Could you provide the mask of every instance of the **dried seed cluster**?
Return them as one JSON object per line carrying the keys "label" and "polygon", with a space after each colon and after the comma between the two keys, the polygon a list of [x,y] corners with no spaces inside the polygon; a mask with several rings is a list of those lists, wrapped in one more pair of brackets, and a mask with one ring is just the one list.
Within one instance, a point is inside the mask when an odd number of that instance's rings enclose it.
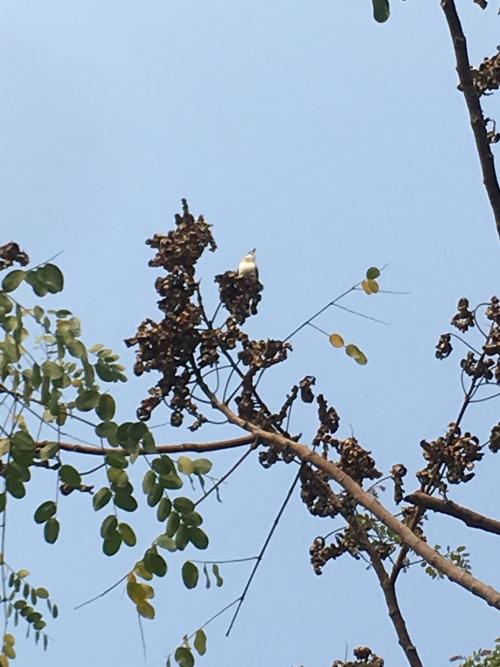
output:
{"label": "dried seed cluster", "polygon": [[28,256],[25,252],[21,250],[19,245],[13,241],[0,246],[0,271],[10,267],[15,263],[17,263],[21,266],[26,266],[30,261]]}
{"label": "dried seed cluster", "polygon": [[423,489],[431,485],[435,484],[445,494],[447,487],[444,478],[451,484],[465,483],[471,480],[474,476],[473,470],[476,462],[480,461],[484,455],[477,437],[467,432],[462,434],[460,428],[454,424],[450,424],[446,435],[429,442],[423,439],[420,444],[423,451],[424,459],[428,462],[425,468],[417,472],[417,477]]}

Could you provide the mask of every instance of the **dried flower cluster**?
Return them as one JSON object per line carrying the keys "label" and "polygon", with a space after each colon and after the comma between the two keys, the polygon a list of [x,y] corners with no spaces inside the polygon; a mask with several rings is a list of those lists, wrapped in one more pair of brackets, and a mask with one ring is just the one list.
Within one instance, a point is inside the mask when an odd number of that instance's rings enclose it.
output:
{"label": "dried flower cluster", "polygon": [[[240,416],[262,427],[271,428],[284,419],[284,415],[273,417],[257,396],[253,382],[256,373],[285,360],[291,345],[279,340],[252,340],[239,328],[250,315],[256,314],[263,287],[254,274],[241,276],[233,270],[215,277],[219,287],[221,303],[230,313],[220,327],[215,327],[205,311],[196,275],[196,265],[205,250],[216,251],[216,245],[209,225],[201,215],[196,219],[189,211],[187,203],[183,200],[183,214],[175,216],[175,228],[165,235],[156,234],[145,243],[157,251],[148,265],[164,269],[167,273],[156,280],[155,288],[160,297],[158,306],[164,317],[158,322],[148,318],[140,324],[135,335],[125,341],[127,346],[137,348],[134,372],[137,376],[154,370],[162,375],[137,410],[138,419],[147,421],[158,404],[165,403],[171,410],[171,426],[181,426],[186,413],[195,418],[190,427],[193,431],[206,421],[193,396],[194,389],[204,383],[203,369],[216,367],[222,355],[229,360],[236,378],[240,383],[235,400]],[[229,356],[229,352],[238,348],[238,363]]]}
{"label": "dried flower cluster", "polygon": [[486,95],[490,92],[497,90],[500,86],[500,49],[497,53],[490,57],[485,57],[483,61],[478,68],[471,68],[471,71],[474,85],[479,96]]}
{"label": "dried flower cluster", "polygon": [[17,262],[21,266],[26,266],[30,261],[28,256],[25,252],[21,250],[19,245],[13,241],[0,246],[0,271],[8,268]]}
{"label": "dried flower cluster", "polygon": [[445,493],[447,489],[444,478],[451,484],[465,483],[471,480],[474,476],[473,470],[476,462],[480,461],[484,456],[478,438],[467,432],[462,435],[460,428],[454,424],[450,424],[446,435],[429,442],[423,439],[420,444],[423,450],[424,459],[428,462],[425,468],[417,472],[417,477],[423,489],[434,484],[441,492]]}
{"label": "dried flower cluster", "polygon": [[368,647],[364,646],[360,646],[353,650],[353,654],[356,659],[355,661],[343,661],[337,660],[333,662],[332,667],[384,667],[384,660],[378,656]]}

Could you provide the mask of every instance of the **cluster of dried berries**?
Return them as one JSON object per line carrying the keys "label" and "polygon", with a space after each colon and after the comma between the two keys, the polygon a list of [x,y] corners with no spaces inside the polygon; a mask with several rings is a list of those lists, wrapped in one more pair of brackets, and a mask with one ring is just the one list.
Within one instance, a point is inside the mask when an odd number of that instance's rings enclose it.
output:
{"label": "cluster of dried berries", "polygon": [[491,429],[489,443],[489,448],[493,453],[497,453],[500,449],[500,422]]}
{"label": "cluster of dried berries", "polygon": [[255,275],[250,273],[241,276],[235,271],[227,271],[223,274],[215,276],[215,280],[219,286],[219,290],[220,300],[238,324],[243,324],[249,316],[257,314],[257,307],[261,299],[261,294],[263,286]]}
{"label": "cluster of dried berries", "polygon": [[172,410],[171,421],[172,426],[181,426],[184,411],[195,417],[194,429],[205,421],[191,397],[190,385],[195,380],[190,363],[198,346],[205,342],[203,353],[207,355],[208,333],[199,329],[202,322],[202,308],[191,300],[196,293],[195,264],[208,246],[214,252],[216,245],[208,225],[201,216],[196,220],[189,212],[187,204],[183,199],[183,216],[175,215],[176,228],[165,235],[157,235],[145,242],[157,251],[149,266],[165,268],[168,274],[155,280],[155,288],[161,298],[157,305],[164,315],[160,323],[148,318],[141,323],[135,335],[125,341],[126,346],[138,346],[134,368],[134,373],[139,376],[146,372],[157,371],[162,374],[160,380],[149,391],[149,397],[143,400],[136,413],[140,420],[148,420],[153,410],[164,400]]}
{"label": "cluster of dried berries", "polygon": [[343,470],[349,477],[361,485],[365,479],[373,480],[381,477],[382,473],[376,469],[374,459],[370,456],[370,452],[364,449],[354,436],[343,440],[332,439],[331,444],[340,455],[340,459],[336,465]]}
{"label": "cluster of dried berries", "polygon": [[428,462],[426,467],[417,473],[417,478],[421,484],[423,489],[433,485],[437,486],[441,492],[445,493],[447,488],[442,478],[445,477],[450,484],[466,483],[474,477],[474,464],[482,459],[484,454],[481,449],[478,438],[467,432],[462,435],[460,428],[454,424],[450,424],[448,431],[444,437],[440,437],[430,442],[422,440],[420,444],[423,450],[424,459]]}
{"label": "cluster of dried berries", "polygon": [[300,471],[301,493],[301,499],[307,507],[309,511],[313,516],[326,517],[335,517],[345,509],[345,494],[335,494],[330,487],[328,483],[329,477],[320,471],[314,469],[306,464],[302,464]]}
{"label": "cluster of dried berries", "polygon": [[149,396],[142,401],[137,413],[139,420],[148,420],[156,407],[163,402],[172,410],[171,421],[172,426],[181,426],[185,412],[195,418],[190,427],[193,431],[206,421],[192,396],[194,387],[203,385],[202,369],[215,366],[223,356],[240,345],[239,359],[243,366],[250,367],[245,375],[234,366],[241,381],[241,394],[237,399],[240,415],[260,426],[272,427],[272,417],[257,397],[252,381],[256,373],[286,359],[290,345],[280,340],[252,341],[239,327],[248,316],[257,312],[257,305],[261,298],[262,286],[255,275],[240,276],[233,270],[215,278],[219,285],[221,302],[230,313],[221,327],[215,328],[205,313],[195,274],[196,264],[206,249],[215,250],[216,246],[210,227],[201,216],[195,219],[183,199],[183,214],[176,216],[174,229],[165,235],[156,234],[146,243],[157,251],[149,266],[163,268],[167,274],[156,279],[155,288],[160,296],[158,306],[164,317],[158,322],[148,318],[141,323],[135,335],[124,342],[128,345],[137,347],[134,373],[139,376],[146,372],[155,371],[161,374],[160,380],[149,391]]}
{"label": "cluster of dried berries", "polygon": [[251,340],[247,338],[242,341],[242,349],[239,353],[238,356],[243,365],[250,366],[255,370],[265,369],[283,361],[287,358],[288,351],[291,350],[291,344],[278,340]]}
{"label": "cluster of dried berries", "polygon": [[318,412],[318,416],[320,424],[313,442],[313,448],[323,443],[325,453],[334,440],[332,436],[338,429],[340,419],[334,407],[329,407],[325,398],[322,394],[317,395]]}
{"label": "cluster of dried berries", "polygon": [[[482,347],[482,352],[479,356],[472,351],[468,352],[461,362],[461,366],[465,374],[474,379],[489,382],[493,380],[500,384],[500,300],[494,295],[484,310],[485,317],[491,322],[490,331],[483,334],[485,341]],[[469,328],[477,326],[475,311],[470,310],[467,298],[461,298],[458,303],[457,313],[452,317],[451,324],[462,333],[468,332]],[[443,359],[449,356],[452,351],[451,334],[447,333],[440,336],[436,349],[435,356],[439,359]]]}
{"label": "cluster of dried berries", "polygon": [[14,242],[10,242],[0,246],[0,271],[10,267],[15,263],[17,263],[21,266],[26,266],[30,261],[28,256],[25,252],[21,250],[18,244]]}
{"label": "cluster of dried berries", "polygon": [[357,661],[343,661],[337,660],[333,662],[332,667],[384,667],[384,660],[373,652],[369,647],[363,646],[354,649],[353,654]]}
{"label": "cluster of dried berries", "polygon": [[314,394],[311,388],[315,385],[316,381],[315,376],[305,376],[299,384],[301,395],[301,400],[305,403],[312,403],[314,399]]}
{"label": "cluster of dried berries", "polygon": [[309,550],[311,564],[316,575],[322,575],[324,566],[328,561],[338,558],[347,552],[356,559],[360,559],[359,551],[360,551],[357,538],[347,529],[336,535],[336,543],[332,543],[327,545],[323,537],[316,537]]}
{"label": "cluster of dried berries", "polygon": [[492,91],[497,90],[500,86],[500,51],[491,57],[485,57],[483,61],[478,68],[471,68],[472,77],[474,85],[479,96],[485,95]]}
{"label": "cluster of dried berries", "polygon": [[453,317],[451,321],[452,326],[464,333],[471,327],[475,327],[475,321],[474,314],[470,311],[469,306],[469,301],[465,298],[461,298],[458,303],[457,308],[457,313]]}
{"label": "cluster of dried berries", "polygon": [[403,479],[406,475],[407,471],[406,467],[402,464],[394,464],[391,469],[391,477],[394,483],[394,501],[398,504],[402,501],[404,494],[404,486]]}

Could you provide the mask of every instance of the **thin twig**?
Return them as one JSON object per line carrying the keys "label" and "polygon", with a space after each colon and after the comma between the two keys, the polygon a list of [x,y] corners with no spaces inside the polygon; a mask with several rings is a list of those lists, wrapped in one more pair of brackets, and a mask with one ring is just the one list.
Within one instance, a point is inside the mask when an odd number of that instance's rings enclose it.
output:
{"label": "thin twig", "polygon": [[276,529],[287,505],[299,480],[300,474],[300,470],[296,475],[278,512],[274,520],[270,530],[257,557],[256,562],[251,572],[238,603],[237,607],[228,628],[226,632],[226,637],[229,636],[254,577],[267,548]]}
{"label": "thin twig", "polygon": [[116,582],[112,585],[97,595],[90,599],[74,607],[74,610],[77,610],[105,596],[120,585],[124,581],[128,578],[129,573],[127,573]]}
{"label": "thin twig", "polygon": [[236,462],[215,484],[194,503],[195,507],[203,501],[212,493],[234,472],[244,461],[257,446],[257,442],[255,438],[251,446]]}

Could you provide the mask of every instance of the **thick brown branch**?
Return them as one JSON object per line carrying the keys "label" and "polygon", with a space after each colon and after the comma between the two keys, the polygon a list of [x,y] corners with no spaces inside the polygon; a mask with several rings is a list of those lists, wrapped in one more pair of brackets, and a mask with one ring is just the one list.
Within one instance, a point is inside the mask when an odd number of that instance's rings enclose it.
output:
{"label": "thick brown branch", "polygon": [[456,70],[459,77],[461,89],[464,95],[474,136],[483,176],[483,181],[495,219],[498,234],[500,237],[500,190],[496,173],[494,159],[487,133],[487,129],[478,94],[474,86],[468,54],[466,40],[456,8],[454,0],[441,0],[441,6],[445,15],[452,40],[456,59]]}
{"label": "thick brown branch", "polygon": [[390,619],[393,625],[397,635],[398,641],[404,652],[410,666],[413,667],[423,667],[416,648],[411,639],[408,632],[405,621],[400,609],[395,590],[395,586],[391,581],[377,552],[370,543],[368,538],[368,542],[365,547],[383,592]]}
{"label": "thick brown branch", "polygon": [[396,518],[382,505],[333,462],[326,460],[306,446],[298,443],[280,434],[269,432],[259,428],[237,416],[228,406],[218,400],[203,381],[199,379],[200,385],[207,396],[211,399],[213,406],[225,415],[230,423],[250,432],[262,442],[268,443],[280,451],[292,453],[303,462],[309,463],[323,472],[345,489],[356,502],[362,506],[377,518],[388,528],[398,535],[406,545],[422,558],[448,578],[473,594],[484,600],[487,604],[500,610],[500,593],[492,587],[469,574],[443,557]]}
{"label": "thick brown branch", "polygon": [[477,528],[489,532],[500,535],[500,521],[490,518],[456,503],[452,501],[430,496],[427,494],[419,491],[405,497],[405,501],[424,509],[428,509],[451,516],[460,520],[470,527]]}
{"label": "thick brown branch", "polygon": [[[155,450],[154,454],[169,454],[187,452],[196,452],[203,453],[235,448],[251,444],[255,441],[255,436],[246,436],[227,440],[202,443],[186,443],[167,445],[158,445]],[[131,453],[116,447],[101,448],[94,446],[75,443],[58,442],[59,449],[63,451],[88,455],[104,456],[109,453],[121,453],[127,455]],[[49,442],[56,442],[54,441],[42,441],[37,443],[37,447],[41,448]],[[146,455],[151,452],[140,450],[138,455]]]}

